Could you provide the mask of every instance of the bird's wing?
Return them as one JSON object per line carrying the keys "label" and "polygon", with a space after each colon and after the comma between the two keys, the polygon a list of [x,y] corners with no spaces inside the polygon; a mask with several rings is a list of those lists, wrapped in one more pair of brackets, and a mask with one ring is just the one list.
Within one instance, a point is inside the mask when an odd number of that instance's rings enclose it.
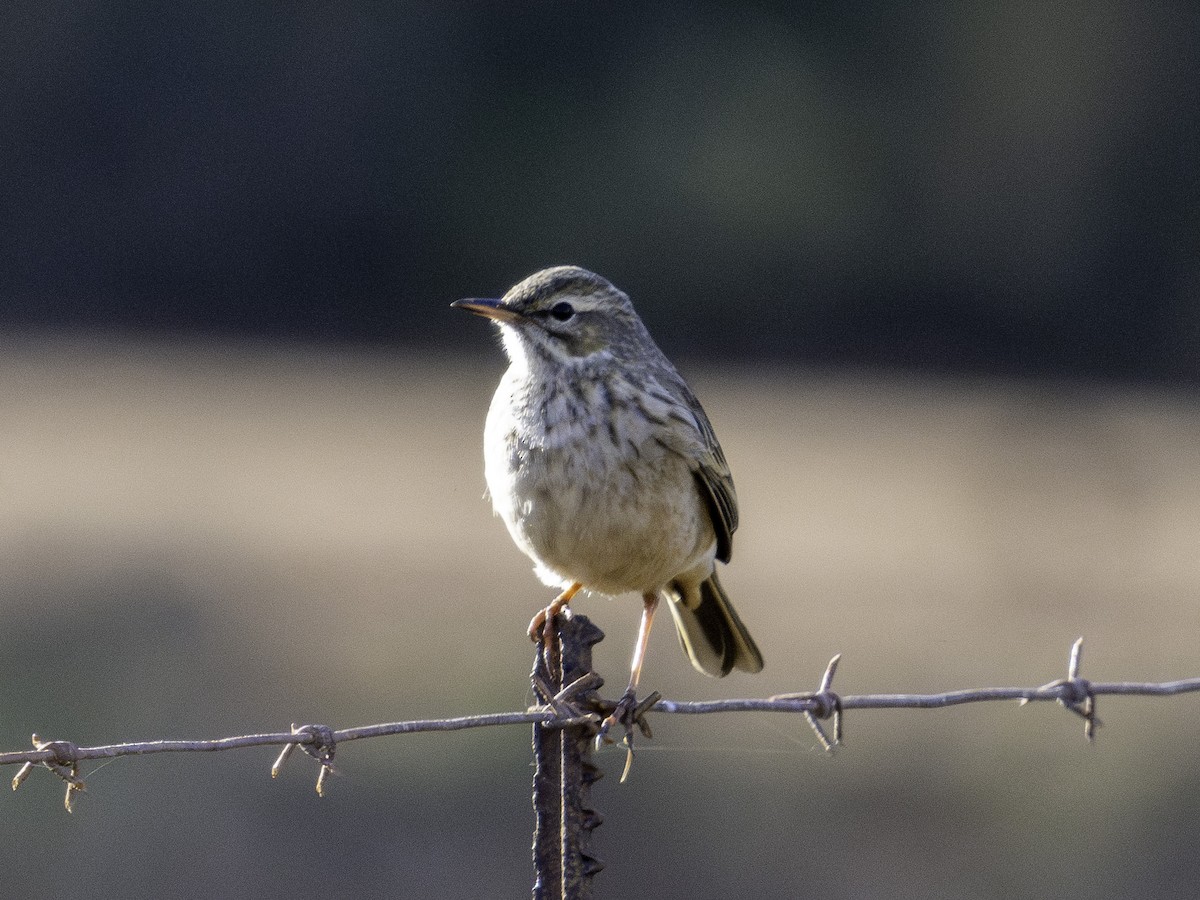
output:
{"label": "bird's wing", "polygon": [[729,467],[711,426],[699,405],[695,404],[694,410],[705,441],[705,450],[698,459],[695,475],[708,508],[717,539],[717,558],[726,563],[730,562],[732,549],[732,536],[738,525],[737,499]]}
{"label": "bird's wing", "polygon": [[[737,498],[729,466],[711,425],[701,405],[682,378],[672,372],[673,377],[668,394],[685,399],[686,411],[676,402],[663,405],[669,410],[668,418],[688,427],[684,434],[671,430],[670,448],[688,459],[711,519],[717,540],[716,557],[723,562],[730,562],[732,547],[732,536],[738,525]],[[656,399],[668,399],[660,395]]]}

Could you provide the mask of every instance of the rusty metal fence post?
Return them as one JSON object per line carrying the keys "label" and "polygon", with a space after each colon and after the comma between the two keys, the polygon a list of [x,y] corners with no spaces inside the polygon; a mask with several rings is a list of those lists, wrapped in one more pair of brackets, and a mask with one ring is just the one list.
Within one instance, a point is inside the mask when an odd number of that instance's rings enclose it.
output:
{"label": "rusty metal fence post", "polygon": [[[535,822],[533,857],[536,872],[532,895],[535,900],[586,900],[591,897],[591,879],[604,865],[588,852],[591,832],[603,819],[590,805],[591,785],[603,774],[591,761],[592,743],[596,733],[595,726],[585,723],[566,727],[537,724],[533,725],[533,744],[536,766],[533,783]],[[536,689],[539,679],[551,694],[541,699],[546,703],[568,686],[582,684],[586,687],[567,701],[575,708],[586,708],[602,681],[592,673],[592,648],[605,634],[584,616],[568,612],[557,617],[558,641],[539,644],[532,675]]]}

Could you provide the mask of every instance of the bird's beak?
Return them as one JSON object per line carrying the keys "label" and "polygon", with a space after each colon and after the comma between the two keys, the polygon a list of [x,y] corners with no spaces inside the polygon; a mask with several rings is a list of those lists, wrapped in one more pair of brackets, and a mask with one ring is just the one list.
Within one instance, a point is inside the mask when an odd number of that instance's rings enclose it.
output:
{"label": "bird's beak", "polygon": [[497,299],[480,299],[473,298],[457,300],[451,303],[451,307],[464,309],[475,314],[500,322],[513,322],[520,318],[520,314],[510,308],[501,305],[501,301]]}

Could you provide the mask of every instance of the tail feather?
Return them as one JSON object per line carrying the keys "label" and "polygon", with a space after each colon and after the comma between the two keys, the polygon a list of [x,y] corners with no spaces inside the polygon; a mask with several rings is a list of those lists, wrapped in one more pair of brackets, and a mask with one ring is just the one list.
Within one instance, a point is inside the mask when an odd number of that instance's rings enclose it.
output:
{"label": "tail feather", "polygon": [[698,585],[685,587],[677,581],[667,593],[670,607],[682,648],[698,672],[721,678],[735,668],[752,674],[764,668],[762,655],[732,606],[714,571],[710,577]]}

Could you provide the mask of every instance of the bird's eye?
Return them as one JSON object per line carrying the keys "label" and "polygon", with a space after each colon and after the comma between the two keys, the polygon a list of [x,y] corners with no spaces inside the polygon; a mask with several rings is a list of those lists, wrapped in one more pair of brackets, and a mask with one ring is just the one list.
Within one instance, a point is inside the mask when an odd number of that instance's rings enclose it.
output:
{"label": "bird's eye", "polygon": [[569,303],[564,301],[556,303],[549,311],[549,314],[555,319],[561,322],[566,322],[574,316],[575,312],[574,307]]}

